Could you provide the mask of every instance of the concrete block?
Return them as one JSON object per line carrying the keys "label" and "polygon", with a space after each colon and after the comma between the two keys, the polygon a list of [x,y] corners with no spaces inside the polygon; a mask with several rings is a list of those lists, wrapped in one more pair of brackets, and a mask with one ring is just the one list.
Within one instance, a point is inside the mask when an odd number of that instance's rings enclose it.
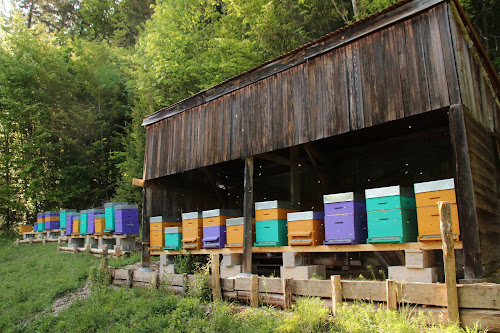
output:
{"label": "concrete block", "polygon": [[436,251],[428,250],[405,250],[405,266],[408,268],[428,268],[436,266]]}
{"label": "concrete block", "polygon": [[121,246],[121,249],[124,251],[135,251],[136,248],[135,243],[135,238],[129,237],[127,238],[117,238],[116,241],[116,245]]}
{"label": "concrete block", "polygon": [[409,268],[405,266],[389,266],[388,269],[388,278],[401,282],[414,282],[431,283],[435,283],[440,281],[441,270],[437,267],[419,268]]}
{"label": "concrete block", "polygon": [[238,254],[234,253],[235,254],[223,254],[223,258],[220,265],[225,266],[241,265],[242,263],[242,254]]}
{"label": "concrete block", "polygon": [[283,261],[283,266],[288,267],[293,267],[306,265],[310,264],[310,255],[307,253],[288,252],[284,252],[282,253]]}
{"label": "concrete block", "polygon": [[281,278],[305,279],[309,279],[314,276],[320,276],[324,278],[326,275],[326,270],[324,265],[311,265],[307,266],[300,266],[292,267],[280,266],[280,274]]}
{"label": "concrete block", "polygon": [[175,268],[173,264],[168,264],[160,268],[160,274],[175,274]]}
{"label": "concrete block", "polygon": [[242,265],[233,265],[229,266],[223,265],[221,266],[220,267],[220,277],[223,278],[235,277],[237,275],[241,273],[242,269]]}

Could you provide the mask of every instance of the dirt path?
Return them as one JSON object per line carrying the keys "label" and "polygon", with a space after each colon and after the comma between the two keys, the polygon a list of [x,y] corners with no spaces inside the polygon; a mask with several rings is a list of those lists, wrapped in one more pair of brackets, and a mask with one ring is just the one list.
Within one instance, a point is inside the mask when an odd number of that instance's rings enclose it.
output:
{"label": "dirt path", "polygon": [[90,282],[88,281],[82,288],[77,291],[73,293],[68,294],[62,297],[55,300],[53,304],[52,311],[52,315],[56,316],[63,310],[67,308],[74,302],[79,299],[83,299],[87,298],[90,294]]}

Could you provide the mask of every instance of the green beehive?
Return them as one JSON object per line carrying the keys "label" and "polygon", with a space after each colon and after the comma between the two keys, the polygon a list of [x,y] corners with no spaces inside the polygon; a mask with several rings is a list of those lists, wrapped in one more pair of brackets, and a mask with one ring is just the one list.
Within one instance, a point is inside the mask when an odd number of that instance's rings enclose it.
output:
{"label": "green beehive", "polygon": [[104,232],[114,232],[115,228],[115,206],[123,205],[127,205],[129,203],[125,202],[107,202],[109,203],[105,203],[104,208],[105,206],[105,215],[104,213],[105,219],[105,227]]}
{"label": "green beehive", "polygon": [[72,209],[61,209],[60,212],[60,229],[66,229],[66,225],[67,213],[70,212],[76,212],[76,210]]}
{"label": "green beehive", "polygon": [[87,233],[88,214],[87,210],[84,210],[80,211],[80,231],[79,235],[86,235]]}
{"label": "green beehive", "polygon": [[254,246],[258,247],[273,246],[288,246],[287,220],[264,220],[255,222],[256,234],[256,241]]}
{"label": "green beehive", "polygon": [[180,250],[182,247],[182,228],[180,227],[167,227],[164,229],[165,235],[165,245],[162,249],[169,250]]}
{"label": "green beehive", "polygon": [[37,223],[38,227],[37,226],[38,229],[36,230],[41,231],[45,231],[45,224],[44,222],[41,222]]}

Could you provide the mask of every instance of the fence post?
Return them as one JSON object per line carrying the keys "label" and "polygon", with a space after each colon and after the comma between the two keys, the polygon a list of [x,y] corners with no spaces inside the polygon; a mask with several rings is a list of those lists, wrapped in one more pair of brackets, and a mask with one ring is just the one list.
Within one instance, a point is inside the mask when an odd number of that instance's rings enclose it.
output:
{"label": "fence post", "polygon": [[133,281],[134,271],[132,269],[128,269],[127,272],[128,273],[127,276],[127,287],[130,288],[133,286]]}
{"label": "fence post", "polygon": [[284,308],[287,309],[291,308],[293,299],[292,286],[292,279],[290,278],[283,278],[283,282],[284,300]]}
{"label": "fence post", "polygon": [[386,279],[386,283],[387,301],[387,308],[390,309],[397,309],[397,295],[396,284],[395,280]]}
{"label": "fence post", "polygon": [[78,247],[76,243],[74,244],[73,245],[73,254],[74,256],[77,252]]}
{"label": "fence post", "polygon": [[223,299],[222,298],[221,292],[220,275],[220,259],[219,254],[211,254],[212,272],[212,281],[213,295],[213,299],[214,301]]}
{"label": "fence post", "polygon": [[182,295],[185,296],[187,294],[188,288],[188,275],[185,273],[181,274],[183,275],[182,284],[183,282],[182,289],[183,287],[182,291]]}
{"label": "fence post", "polygon": [[447,308],[449,320],[458,325],[459,323],[459,315],[458,298],[456,276],[455,257],[453,237],[451,214],[451,202],[441,201],[438,204],[440,221],[440,225],[442,241],[442,245],[444,265],[445,281],[447,296]]}
{"label": "fence post", "polygon": [[251,295],[250,299],[251,307],[258,307],[259,287],[258,275],[251,275],[250,279],[251,285]]}
{"label": "fence post", "polygon": [[337,314],[338,308],[342,301],[341,279],[340,275],[332,275],[331,278],[332,298],[332,313],[335,317]]}

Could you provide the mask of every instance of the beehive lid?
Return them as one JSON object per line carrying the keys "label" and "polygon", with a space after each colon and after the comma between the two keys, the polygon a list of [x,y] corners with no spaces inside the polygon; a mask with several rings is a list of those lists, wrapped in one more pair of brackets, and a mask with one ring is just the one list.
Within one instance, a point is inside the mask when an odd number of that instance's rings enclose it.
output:
{"label": "beehive lid", "polygon": [[80,214],[81,213],[75,211],[73,212],[69,212],[67,213],[67,217],[74,216],[79,216]]}
{"label": "beehive lid", "polygon": [[393,186],[385,187],[370,189],[365,190],[365,193],[366,199],[391,196],[399,195],[409,197],[413,197],[414,193],[412,189],[410,188],[397,185],[398,186]]}
{"label": "beehive lid", "polygon": [[226,226],[243,225],[244,223],[244,217],[238,217],[236,218],[227,219],[226,221]]}
{"label": "beehive lid", "polygon": [[60,213],[64,213],[75,212],[77,211],[74,209],[62,209],[61,208]]}
{"label": "beehive lid", "polygon": [[88,210],[82,210],[81,209],[80,214],[87,214],[88,212]]}
{"label": "beehive lid", "polygon": [[305,212],[300,212],[288,213],[287,216],[287,221],[293,221],[312,220],[324,220],[324,214],[323,212],[309,211],[303,211]]}
{"label": "beehive lid", "polygon": [[37,218],[43,218],[43,213],[37,213]]}
{"label": "beehive lid", "polygon": [[455,187],[454,178],[449,178],[451,179],[446,179],[426,182],[416,183],[415,182],[414,187],[415,193],[420,193],[436,191],[454,189]]}
{"label": "beehive lid", "polygon": [[180,233],[182,233],[182,227],[166,227],[164,230],[165,234]]}
{"label": "beehive lid", "polygon": [[202,218],[202,212],[188,212],[186,213],[182,213],[182,219],[185,220],[193,219]]}
{"label": "beehive lid", "polygon": [[100,218],[105,218],[105,214],[97,214],[93,217],[97,219]]}
{"label": "beehive lid", "polygon": [[100,213],[105,213],[105,210],[103,209],[90,209],[86,211],[89,213],[95,213],[93,214]]}
{"label": "beehive lid", "polygon": [[348,202],[352,201],[359,202],[363,202],[365,201],[365,197],[364,193],[354,192],[343,192],[345,193],[328,194],[323,196],[323,200],[324,204],[342,202]]}
{"label": "beehive lid", "polygon": [[210,210],[204,211],[202,213],[202,217],[205,218],[221,216],[238,216],[242,215],[240,210],[228,209],[212,209],[214,210]]}
{"label": "beehive lid", "polygon": [[138,205],[130,205],[124,204],[126,205],[119,205],[114,207],[115,211],[118,210],[138,209]]}
{"label": "beehive lid", "polygon": [[299,209],[298,205],[294,204],[290,202],[284,201],[273,200],[273,201],[256,202],[255,205],[255,210],[274,209],[279,209],[277,208],[286,209]]}
{"label": "beehive lid", "polygon": [[59,215],[59,211],[47,211],[43,214],[48,215]]}
{"label": "beehive lid", "polygon": [[125,205],[129,204],[126,202],[107,202],[109,203],[105,203],[104,207],[106,208],[116,206]]}
{"label": "beehive lid", "polygon": [[171,222],[180,222],[180,218],[179,217],[167,216],[156,216],[154,217],[150,217],[150,223]]}

